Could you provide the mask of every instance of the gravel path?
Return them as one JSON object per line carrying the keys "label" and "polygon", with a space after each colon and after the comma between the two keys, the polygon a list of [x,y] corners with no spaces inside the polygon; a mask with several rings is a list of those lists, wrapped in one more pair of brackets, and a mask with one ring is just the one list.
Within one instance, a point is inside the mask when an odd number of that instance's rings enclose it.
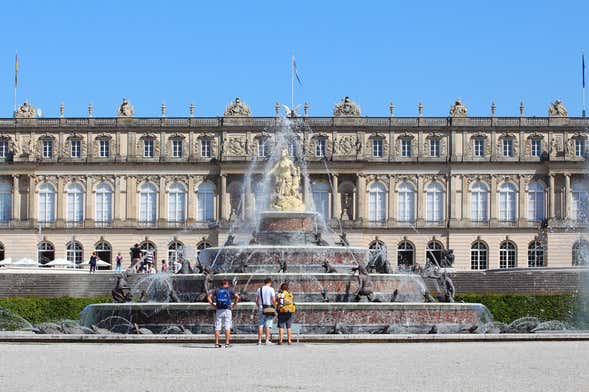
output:
{"label": "gravel path", "polygon": [[589,391],[589,342],[484,342],[478,343],[338,344],[302,344],[290,346],[274,346],[236,345],[228,349],[214,349],[209,345],[185,344],[0,344],[0,391],[77,391],[171,391],[249,391],[437,391]]}

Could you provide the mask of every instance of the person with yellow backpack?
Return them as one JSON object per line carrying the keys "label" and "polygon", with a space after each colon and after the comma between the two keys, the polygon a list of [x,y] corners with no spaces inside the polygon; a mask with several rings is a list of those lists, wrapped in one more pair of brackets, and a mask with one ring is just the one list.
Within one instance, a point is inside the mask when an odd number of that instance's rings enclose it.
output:
{"label": "person with yellow backpack", "polygon": [[289,286],[287,282],[281,284],[279,292],[276,296],[276,299],[278,311],[278,318],[279,340],[278,344],[281,345],[283,341],[284,330],[286,327],[287,333],[287,342],[290,346],[292,343],[292,319],[296,309],[293,294],[288,291]]}

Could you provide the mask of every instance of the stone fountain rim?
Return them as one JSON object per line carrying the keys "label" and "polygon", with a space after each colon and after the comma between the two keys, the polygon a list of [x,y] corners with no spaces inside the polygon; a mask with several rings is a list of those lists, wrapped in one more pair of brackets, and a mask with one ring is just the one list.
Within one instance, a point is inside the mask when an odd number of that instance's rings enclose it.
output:
{"label": "stone fountain rim", "polygon": [[242,250],[245,248],[260,249],[298,249],[306,251],[313,250],[313,251],[322,250],[333,250],[335,249],[344,251],[349,250],[357,250],[366,252],[370,249],[362,247],[344,246],[330,245],[326,246],[308,245],[277,245],[249,244],[245,244],[243,245],[232,245],[212,247],[206,248],[200,251],[217,250],[227,249],[232,250]]}
{"label": "stone fountain rim", "polygon": [[260,218],[265,217],[290,218],[319,216],[319,213],[312,211],[290,211],[268,210],[259,212]]}

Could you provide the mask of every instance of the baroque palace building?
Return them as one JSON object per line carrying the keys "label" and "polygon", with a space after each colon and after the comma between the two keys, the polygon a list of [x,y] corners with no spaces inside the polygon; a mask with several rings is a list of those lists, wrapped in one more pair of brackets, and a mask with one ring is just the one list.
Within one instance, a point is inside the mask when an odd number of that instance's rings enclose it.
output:
{"label": "baroque palace building", "polygon": [[[586,211],[589,187],[585,177],[589,119],[569,117],[561,101],[550,104],[548,117],[525,117],[522,104],[519,117],[496,117],[493,104],[490,117],[468,117],[466,108],[459,99],[452,105],[449,117],[423,117],[420,103],[418,118],[395,117],[392,103],[389,117],[362,117],[359,106],[346,97],[335,106],[333,117],[309,117],[307,104],[296,135],[307,161],[309,177],[304,196],[337,233],[343,227],[351,245],[364,247],[385,246],[391,264],[423,264],[428,256],[449,248],[454,250],[456,270],[477,270],[520,267],[560,267],[584,264]],[[103,260],[112,261],[119,251],[128,263],[129,249],[134,243],[155,251],[157,260],[173,259],[182,247],[201,248],[225,243],[231,224],[250,218],[264,206],[257,205],[264,166],[276,141],[276,130],[281,122],[278,103],[275,117],[252,117],[249,107],[238,98],[229,104],[222,118],[195,118],[193,104],[187,118],[167,118],[165,105],[159,118],[135,118],[132,105],[124,99],[115,118],[94,118],[92,105],[86,118],[65,118],[62,105],[59,118],[36,118],[34,108],[25,101],[10,119],[0,119],[0,258],[37,258],[43,263],[58,257],[84,262],[95,249]],[[254,171],[252,186],[243,186],[245,173],[252,166]]]}

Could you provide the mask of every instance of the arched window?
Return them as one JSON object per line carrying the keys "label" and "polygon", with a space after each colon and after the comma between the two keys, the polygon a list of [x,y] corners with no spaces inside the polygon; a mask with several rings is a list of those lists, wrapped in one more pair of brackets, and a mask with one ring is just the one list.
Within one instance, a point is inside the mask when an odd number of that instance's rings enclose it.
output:
{"label": "arched window", "polygon": [[11,208],[12,186],[7,182],[0,182],[0,221],[5,222],[10,221],[12,215]]}
{"label": "arched window", "polygon": [[141,186],[140,189],[139,219],[140,223],[156,223],[157,188],[151,183],[146,183]]}
{"label": "arched window", "polygon": [[470,219],[474,222],[487,222],[488,218],[488,201],[489,193],[488,188],[486,184],[480,181],[477,181],[472,184],[471,189],[471,215]]}
{"label": "arched window", "polygon": [[76,183],[72,183],[74,184],[69,184],[66,188],[66,205],[67,207],[66,222],[79,223],[83,221],[83,189],[81,185]]}
{"label": "arched window", "polygon": [[436,241],[431,241],[427,244],[426,253],[426,260],[435,265],[441,265],[442,254],[444,247],[440,242]]}
{"label": "arched window", "polygon": [[[112,265],[112,248],[110,244],[105,241],[101,241],[96,244],[95,249],[97,256],[99,259],[109,263]],[[113,268],[110,265],[109,267],[105,267],[105,269],[109,269]]]}
{"label": "arched window", "polygon": [[378,182],[373,182],[368,188],[368,220],[374,222],[384,222],[386,219],[386,188],[382,183]]}
{"label": "arched window", "polygon": [[53,186],[48,183],[44,183],[39,187],[38,198],[38,221],[41,223],[53,223],[55,219],[55,190]]}
{"label": "arched window", "polygon": [[75,265],[80,265],[83,261],[83,248],[81,244],[77,241],[71,241],[66,244],[66,257],[67,261],[75,263]]}
{"label": "arched window", "polygon": [[325,182],[316,182],[311,185],[315,211],[319,213],[324,220],[329,219],[329,193],[330,189],[329,185]]}
{"label": "arched window", "polygon": [[96,186],[95,201],[95,221],[99,223],[110,223],[112,220],[112,188],[107,182],[103,182]]}
{"label": "arched window", "polygon": [[545,267],[544,260],[544,247],[542,243],[538,241],[534,241],[529,244],[528,249],[528,267]]}
{"label": "arched window", "polygon": [[528,219],[530,221],[538,222],[545,219],[545,188],[540,184],[536,182],[529,184],[528,189],[528,207],[527,205]]}
{"label": "arched window", "polygon": [[198,190],[198,202],[197,221],[214,221],[214,210],[215,186],[210,182],[204,182],[199,185]]}
{"label": "arched window", "polygon": [[472,244],[471,249],[471,270],[484,270],[488,268],[488,249],[486,244],[481,241],[477,241]]}
{"label": "arched window", "polygon": [[179,258],[184,256],[184,246],[182,242],[178,241],[172,241],[168,246],[168,262],[174,262]]}
{"label": "arched window", "polygon": [[387,248],[383,241],[377,240],[375,240],[370,243],[368,247],[370,253],[371,259],[379,254],[382,255],[384,260],[387,260]]}
{"label": "arched window", "polygon": [[514,185],[506,182],[502,184],[499,188],[499,220],[503,222],[515,222],[516,214],[516,189]]}
{"label": "arched window", "polygon": [[415,190],[412,184],[405,182],[400,184],[398,188],[398,221],[403,222],[413,222],[415,218],[414,208],[415,200]]}
{"label": "arched window", "polygon": [[397,262],[398,266],[403,267],[409,267],[413,266],[414,262],[415,248],[411,242],[405,240],[400,243],[397,250]]}
{"label": "arched window", "polygon": [[186,190],[184,186],[180,183],[176,182],[169,187],[168,200],[168,221],[181,223],[185,222],[186,218]]}
{"label": "arched window", "polygon": [[155,268],[157,261],[157,250],[155,244],[150,241],[143,241],[140,245],[141,252],[146,256],[144,257],[150,257],[153,262]]}
{"label": "arched window", "polygon": [[45,264],[55,259],[55,252],[53,244],[45,241],[44,242],[40,242],[38,245],[38,263],[41,264]]}
{"label": "arched window", "polygon": [[577,183],[572,185],[572,219],[573,219],[579,222],[586,222],[588,217],[589,194],[585,185],[580,183]]}
{"label": "arched window", "polygon": [[573,244],[572,253],[572,266],[585,266],[589,265],[589,243],[585,240],[578,240]]}
{"label": "arched window", "polygon": [[517,267],[517,258],[516,247],[514,243],[510,241],[503,241],[500,246],[500,256],[499,254],[500,263],[499,268],[513,268]]}
{"label": "arched window", "polygon": [[212,244],[207,241],[202,241],[198,243],[196,247],[198,251],[199,250],[203,250],[212,247]]}
{"label": "arched window", "polygon": [[3,244],[1,242],[0,245],[0,261],[4,260],[5,258],[5,249]]}
{"label": "arched window", "polygon": [[427,186],[426,191],[426,218],[427,222],[441,222],[443,219],[443,189],[441,184],[437,182],[432,182]]}

